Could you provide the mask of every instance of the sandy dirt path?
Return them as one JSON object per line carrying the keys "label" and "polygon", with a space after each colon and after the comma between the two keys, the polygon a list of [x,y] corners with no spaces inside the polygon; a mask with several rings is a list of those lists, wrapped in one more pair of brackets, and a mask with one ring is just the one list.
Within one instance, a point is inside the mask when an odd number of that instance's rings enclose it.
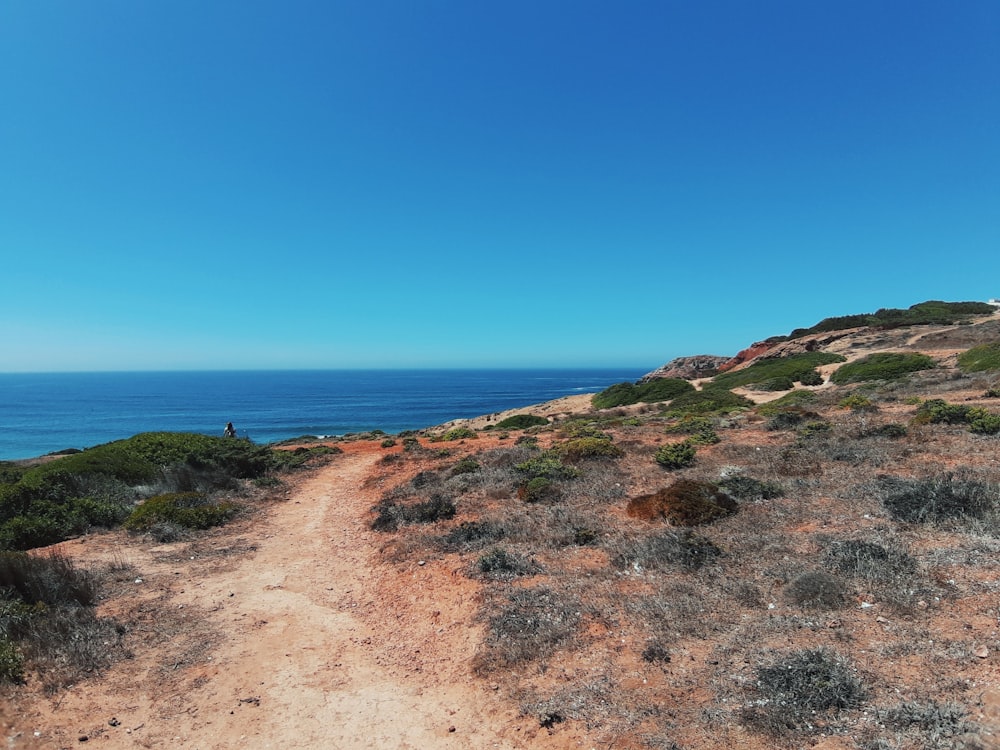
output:
{"label": "sandy dirt path", "polygon": [[376,499],[363,485],[380,456],[376,453],[346,453],[300,482],[288,500],[275,504],[243,530],[220,534],[212,543],[252,550],[220,564],[202,565],[200,559],[178,560],[159,545],[146,550],[95,550],[94,539],[66,543],[67,551],[76,557],[126,554],[144,577],[135,584],[137,597],[148,596],[156,630],[156,607],[166,607],[183,617],[181,627],[171,627],[166,646],[149,655],[137,646],[134,657],[52,699],[39,698],[19,706],[12,747],[71,747],[86,741],[104,748],[411,748],[580,747],[578,736],[552,736],[518,713],[493,687],[473,678],[468,668],[479,638],[473,582],[435,561],[393,567],[378,559],[379,538],[366,527],[366,513]]}

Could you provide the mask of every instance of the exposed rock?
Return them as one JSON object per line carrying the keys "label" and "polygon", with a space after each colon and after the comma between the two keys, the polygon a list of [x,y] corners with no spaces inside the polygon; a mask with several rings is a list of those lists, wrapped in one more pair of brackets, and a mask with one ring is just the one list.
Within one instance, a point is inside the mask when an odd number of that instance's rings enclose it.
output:
{"label": "exposed rock", "polygon": [[772,342],[768,341],[761,341],[754,343],[749,347],[741,351],[731,358],[720,364],[718,368],[719,372],[725,372],[757,358],[771,349],[776,345]]}
{"label": "exposed rock", "polygon": [[690,380],[714,376],[719,370],[721,364],[730,361],[729,357],[713,355],[695,355],[676,358],[659,368],[645,375],[639,382],[644,383],[657,379],[668,378],[679,378]]}

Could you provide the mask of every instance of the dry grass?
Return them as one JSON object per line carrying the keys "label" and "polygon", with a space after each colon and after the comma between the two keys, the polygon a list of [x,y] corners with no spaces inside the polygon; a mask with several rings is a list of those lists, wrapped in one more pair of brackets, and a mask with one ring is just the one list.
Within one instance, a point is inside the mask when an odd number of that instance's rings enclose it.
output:
{"label": "dry grass", "polygon": [[[499,683],[543,727],[555,732],[563,721],[580,722],[617,747],[801,747],[818,734],[835,734],[856,748],[945,748],[977,729],[973,718],[986,676],[996,671],[974,654],[1000,649],[997,632],[1000,556],[997,440],[950,426],[912,424],[920,400],[986,391],[981,381],[935,370],[899,383],[818,390],[804,418],[781,426],[753,411],[696,424],[714,429],[721,442],[699,445],[696,464],[667,475],[655,460],[666,429],[678,423],[648,409],[622,416],[594,415],[534,432],[531,443],[475,453],[476,470],[448,476],[457,456],[422,478],[401,483],[386,495],[413,503],[441,491],[455,498],[456,516],[431,533],[401,526],[397,540],[407,555],[454,554],[482,584],[482,618],[486,634],[475,663],[477,673]],[[574,461],[575,476],[551,474],[537,496],[525,491],[524,463],[543,469],[547,446],[589,431],[622,450],[620,458]],[[853,410],[837,406],[851,392],[872,406]]]}

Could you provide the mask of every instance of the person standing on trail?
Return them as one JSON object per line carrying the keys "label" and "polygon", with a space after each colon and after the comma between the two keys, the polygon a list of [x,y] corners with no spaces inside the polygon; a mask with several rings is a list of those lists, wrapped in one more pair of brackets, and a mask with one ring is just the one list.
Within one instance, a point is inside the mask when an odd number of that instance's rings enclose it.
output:
{"label": "person standing on trail", "polygon": [[231,437],[236,438],[236,432],[232,422],[228,422],[224,430],[224,437]]}

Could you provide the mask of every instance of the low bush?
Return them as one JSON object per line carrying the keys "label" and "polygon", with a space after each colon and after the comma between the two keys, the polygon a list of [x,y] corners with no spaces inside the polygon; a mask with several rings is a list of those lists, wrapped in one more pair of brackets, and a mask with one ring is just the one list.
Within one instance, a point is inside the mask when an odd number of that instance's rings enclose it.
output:
{"label": "low bush", "polygon": [[869,428],[861,432],[860,437],[864,438],[879,437],[893,439],[905,438],[908,433],[906,426],[898,423],[887,423]]}
{"label": "low bush", "polygon": [[779,376],[748,386],[754,390],[768,392],[789,391],[793,389],[795,381],[791,378],[786,376]]}
{"label": "low bush", "polygon": [[23,661],[15,643],[0,632],[0,684],[6,683],[21,684],[25,682]]}
{"label": "low bush", "polygon": [[686,393],[694,392],[694,387],[688,381],[677,378],[657,378],[640,384],[636,384],[627,382],[614,385],[592,397],[591,402],[595,409],[604,409],[635,404],[668,401]]}
{"label": "low bush", "polygon": [[693,465],[695,460],[698,447],[689,440],[678,442],[661,446],[655,453],[655,461],[666,470],[676,470]]}
{"label": "low bush", "polygon": [[450,471],[450,476],[456,476],[473,473],[480,471],[481,467],[478,461],[471,457],[465,457],[453,466]]}
{"label": "low bush", "polygon": [[819,649],[795,652],[768,666],[760,668],[757,673],[757,687],[767,703],[761,709],[775,721],[759,722],[750,721],[751,727],[770,729],[781,727],[803,728],[812,725],[816,720],[813,712],[837,711],[859,707],[867,698],[867,691],[848,663],[832,650]]}
{"label": "low bush", "polygon": [[856,382],[864,382],[882,380],[897,380],[911,373],[933,368],[937,365],[931,357],[920,353],[902,353],[887,352],[871,354],[843,365],[832,374],[831,382],[840,385]]}
{"label": "low bush", "polygon": [[376,515],[370,525],[374,531],[388,532],[396,531],[401,525],[410,524],[428,524],[453,518],[457,510],[453,500],[441,494],[435,493],[428,500],[416,503],[406,504],[385,500],[375,507]]}
{"label": "low bush", "polygon": [[753,401],[724,388],[712,386],[707,386],[701,390],[682,394],[671,401],[667,416],[682,417],[689,414],[694,415],[725,414],[744,409],[748,409],[754,406]]}
{"label": "low bush", "polygon": [[[711,387],[729,389],[737,387],[759,385],[774,381],[774,386],[769,390],[787,390],[791,388],[789,381],[799,381],[803,376],[809,379],[817,366],[845,361],[844,356],[823,352],[808,352],[787,357],[759,360],[744,368],[723,373],[714,377]],[[786,385],[789,387],[777,387]]]}
{"label": "low bush", "polygon": [[765,429],[769,431],[781,431],[793,429],[798,429],[807,419],[818,418],[818,414],[795,407],[790,407],[783,410],[773,412],[765,425]]}
{"label": "low bush", "polygon": [[582,437],[554,445],[551,450],[552,454],[572,462],[586,459],[617,458],[623,456],[625,452],[608,438],[600,437]]}
{"label": "low bush", "polygon": [[785,594],[789,601],[803,609],[822,610],[829,610],[841,608],[846,604],[846,587],[841,579],[825,571],[806,571],[799,575],[790,582],[785,590]]}
{"label": "low bush", "polygon": [[96,581],[90,574],[75,567],[70,558],[55,552],[44,555],[32,555],[22,552],[0,552],[0,592],[15,594],[20,601],[28,605],[42,604],[48,606],[88,606],[96,603],[97,591]]}
{"label": "low bush", "polygon": [[396,439],[390,437],[382,440],[380,444],[381,448],[389,448],[396,447],[397,443]]}
{"label": "low bush", "polygon": [[735,474],[724,478],[718,483],[720,488],[733,497],[740,501],[768,500],[784,496],[785,490],[780,484],[773,482],[766,482],[741,474]]}
{"label": "low bush", "polygon": [[792,391],[772,401],[760,405],[756,407],[757,414],[767,417],[771,416],[791,408],[800,408],[813,403],[817,400],[817,396],[815,392],[801,389]]}
{"label": "low bush", "polygon": [[529,414],[517,414],[506,418],[496,423],[494,429],[513,430],[522,430],[537,426],[549,425],[549,420],[545,417]]}
{"label": "low bush", "polygon": [[438,548],[446,552],[458,552],[479,549],[503,539],[506,535],[506,529],[500,524],[490,521],[465,521],[437,539]]}
{"label": "low bush", "polygon": [[968,413],[969,429],[970,431],[977,434],[994,435],[1000,433],[1000,415],[993,413],[981,408],[974,408]]}
{"label": "low bush", "polygon": [[488,633],[484,647],[474,660],[474,670],[480,674],[488,674],[500,669],[507,669],[545,658],[574,635],[580,623],[580,602],[574,598],[545,587],[517,588],[508,592],[503,602],[498,605],[487,604],[486,616]]}
{"label": "low bush", "polygon": [[900,548],[886,547],[879,543],[865,540],[853,539],[833,542],[826,552],[824,563],[827,567],[839,573],[861,579],[871,584],[892,585],[897,584],[900,578],[912,575],[916,571],[917,565],[913,557]]}
{"label": "low bush", "polygon": [[927,747],[977,747],[965,743],[955,744],[950,740],[976,731],[976,727],[968,718],[968,712],[962,706],[947,703],[943,704],[933,700],[926,703],[905,702],[880,712],[879,717],[884,724],[892,729],[904,731],[915,728],[927,734]]}
{"label": "low bush", "polygon": [[843,409],[849,409],[855,412],[871,412],[879,410],[877,405],[866,396],[860,393],[855,392],[838,401],[838,406]]}
{"label": "low bush", "polygon": [[653,571],[667,571],[678,569],[688,572],[695,572],[723,555],[722,550],[706,538],[688,529],[668,531],[641,538],[630,543],[620,544],[618,553],[612,557],[612,562],[617,568],[634,572]]}
{"label": "low bush", "polygon": [[629,501],[626,507],[626,513],[630,516],[646,520],[665,519],[677,526],[695,526],[709,523],[734,514],[738,511],[738,503],[717,485],[709,482],[682,479],[654,493],[640,496]]}
{"label": "low bush", "polygon": [[518,498],[529,503],[551,502],[559,499],[561,495],[559,488],[553,481],[543,476],[536,476],[518,487]]}
{"label": "low bush", "polygon": [[823,377],[818,370],[814,369],[802,373],[799,377],[799,382],[804,386],[820,386],[825,382]]}
{"label": "low bush", "polygon": [[966,424],[972,407],[966,405],[950,404],[941,399],[930,399],[920,404],[913,419],[915,424]]}
{"label": "low bush", "polygon": [[821,420],[815,420],[804,423],[797,431],[800,437],[805,438],[809,438],[824,435],[830,432],[832,428],[829,422]]}
{"label": "low bush", "polygon": [[994,342],[974,347],[964,352],[958,356],[958,365],[962,372],[967,374],[981,372],[1000,370],[1000,342]]}
{"label": "low bush", "polygon": [[879,310],[874,313],[864,313],[826,318],[812,327],[796,329],[788,337],[793,339],[817,333],[837,331],[858,327],[869,326],[881,329],[891,329],[905,326],[935,324],[944,325],[962,322],[975,315],[993,315],[997,310],[987,303],[977,302],[948,302],[932,300],[916,304],[907,309],[888,308]]}
{"label": "low bush", "polygon": [[534,457],[516,465],[514,469],[530,478],[542,477],[552,480],[563,480],[576,478],[579,474],[578,470],[573,467],[564,465],[557,456],[550,454],[544,454],[540,456]]}
{"label": "low bush", "polygon": [[877,490],[882,503],[892,518],[899,521],[918,523],[938,522],[947,519],[975,518],[979,519],[1000,507],[1000,489],[994,484],[947,474],[919,479],[908,479],[889,476],[877,477]]}
{"label": "low bush", "polygon": [[487,578],[493,580],[509,580],[516,577],[537,574],[541,569],[535,561],[518,554],[510,552],[502,547],[498,547],[480,556],[476,563],[476,570]]}
{"label": "low bush", "polygon": [[458,427],[447,431],[441,435],[430,438],[435,442],[449,442],[467,439],[476,439],[478,436],[475,431],[467,427]]}
{"label": "low bush", "polygon": [[233,517],[239,511],[239,506],[229,501],[215,502],[208,496],[197,492],[163,494],[150,498],[139,505],[124,522],[124,527],[133,531],[147,531],[154,525],[160,523],[172,523],[188,529],[206,529],[221,525]]}

